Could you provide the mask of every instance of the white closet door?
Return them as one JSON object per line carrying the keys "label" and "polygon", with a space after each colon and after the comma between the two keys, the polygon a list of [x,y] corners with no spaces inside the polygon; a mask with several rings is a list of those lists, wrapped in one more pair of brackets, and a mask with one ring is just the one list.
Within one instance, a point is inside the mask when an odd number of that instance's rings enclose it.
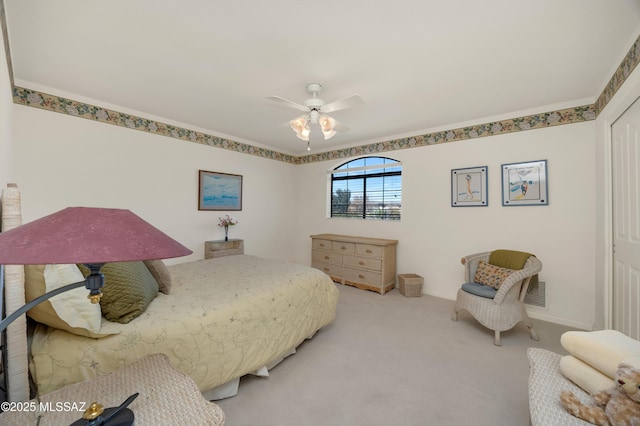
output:
{"label": "white closet door", "polygon": [[640,97],[629,108],[612,126],[613,191],[613,235],[614,239],[613,304],[613,328],[620,331],[633,338],[640,339]]}

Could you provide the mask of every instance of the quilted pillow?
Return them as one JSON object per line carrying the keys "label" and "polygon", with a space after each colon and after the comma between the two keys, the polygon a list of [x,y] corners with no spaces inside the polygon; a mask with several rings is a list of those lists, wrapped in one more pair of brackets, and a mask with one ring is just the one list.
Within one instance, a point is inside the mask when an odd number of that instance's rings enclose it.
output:
{"label": "quilted pillow", "polygon": [[474,279],[474,282],[492,287],[493,288],[498,289],[502,283],[514,270],[496,266],[483,261],[480,261],[478,265]]}
{"label": "quilted pillow", "polygon": [[[158,283],[142,261],[134,262],[117,262],[105,264],[100,270],[105,279],[105,284],[102,290],[103,295],[100,301],[102,315],[109,321],[126,324],[142,314],[157,295],[159,290]],[[88,268],[81,266],[83,273],[88,274]]]}
{"label": "quilted pillow", "polygon": [[152,260],[144,261],[145,265],[156,280],[158,284],[159,291],[165,294],[169,294],[171,289],[171,276],[169,271],[163,261],[158,259],[159,260]]}
{"label": "quilted pillow", "polygon": [[[87,298],[88,292],[83,286],[54,296],[31,309],[26,313],[29,317],[40,323],[78,335],[88,337],[97,338],[110,335],[110,333],[100,333],[101,319],[100,305],[91,303]],[[84,276],[75,264],[62,265],[25,265],[25,300],[29,302],[47,292],[66,285],[84,281]]]}

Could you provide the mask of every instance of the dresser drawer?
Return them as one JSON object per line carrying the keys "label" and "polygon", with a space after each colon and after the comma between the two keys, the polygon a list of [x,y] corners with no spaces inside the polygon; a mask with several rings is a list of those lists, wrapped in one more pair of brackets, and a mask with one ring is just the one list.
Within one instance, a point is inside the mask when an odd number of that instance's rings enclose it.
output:
{"label": "dresser drawer", "polygon": [[382,283],[382,278],[381,273],[378,272],[359,269],[355,269],[344,267],[344,276],[345,280],[355,283],[359,283],[368,284],[374,286],[380,286]]}
{"label": "dresser drawer", "polygon": [[319,262],[313,261],[312,263],[312,267],[322,271],[331,277],[340,278],[343,276],[343,267],[340,265],[331,264],[323,262]]}
{"label": "dresser drawer", "polygon": [[377,258],[370,258],[366,257],[345,255],[343,259],[343,264],[346,266],[351,266],[357,268],[364,268],[372,270],[381,271],[382,269],[382,263],[381,259]]}
{"label": "dresser drawer", "polygon": [[332,245],[332,241],[331,240],[317,239],[313,239],[312,242],[312,249],[319,249],[330,250]]}
{"label": "dresser drawer", "polygon": [[355,243],[346,242],[334,241],[332,243],[331,249],[336,252],[348,254],[354,254],[355,252]]}
{"label": "dresser drawer", "polygon": [[384,247],[380,246],[365,244],[356,244],[356,254],[360,255],[376,257],[382,257],[384,252]]}
{"label": "dresser drawer", "polygon": [[331,263],[332,264],[342,265],[342,254],[330,251],[324,250],[312,250],[312,261],[315,262]]}

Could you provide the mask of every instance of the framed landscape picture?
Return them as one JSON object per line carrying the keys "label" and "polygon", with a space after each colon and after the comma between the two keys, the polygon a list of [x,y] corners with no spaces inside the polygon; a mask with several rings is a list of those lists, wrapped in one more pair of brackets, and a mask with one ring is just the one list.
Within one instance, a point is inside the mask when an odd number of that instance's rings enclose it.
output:
{"label": "framed landscape picture", "polygon": [[233,211],[242,211],[242,176],[230,174],[199,170],[199,193],[198,210]]}
{"label": "framed landscape picture", "polygon": [[502,165],[502,198],[503,206],[517,206],[548,205],[547,160],[540,160],[528,162],[505,164]]}
{"label": "framed landscape picture", "polygon": [[487,189],[487,165],[478,167],[455,169],[451,169],[451,203],[452,207],[463,207],[488,206]]}

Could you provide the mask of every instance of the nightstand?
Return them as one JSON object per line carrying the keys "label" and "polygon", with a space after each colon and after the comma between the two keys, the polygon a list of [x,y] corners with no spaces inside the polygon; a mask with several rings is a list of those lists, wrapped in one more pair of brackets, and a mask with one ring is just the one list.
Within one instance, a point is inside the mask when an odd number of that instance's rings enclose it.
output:
{"label": "nightstand", "polygon": [[240,239],[231,239],[227,240],[223,240],[205,241],[205,259],[215,258],[233,255],[240,255],[244,254],[244,240]]}

